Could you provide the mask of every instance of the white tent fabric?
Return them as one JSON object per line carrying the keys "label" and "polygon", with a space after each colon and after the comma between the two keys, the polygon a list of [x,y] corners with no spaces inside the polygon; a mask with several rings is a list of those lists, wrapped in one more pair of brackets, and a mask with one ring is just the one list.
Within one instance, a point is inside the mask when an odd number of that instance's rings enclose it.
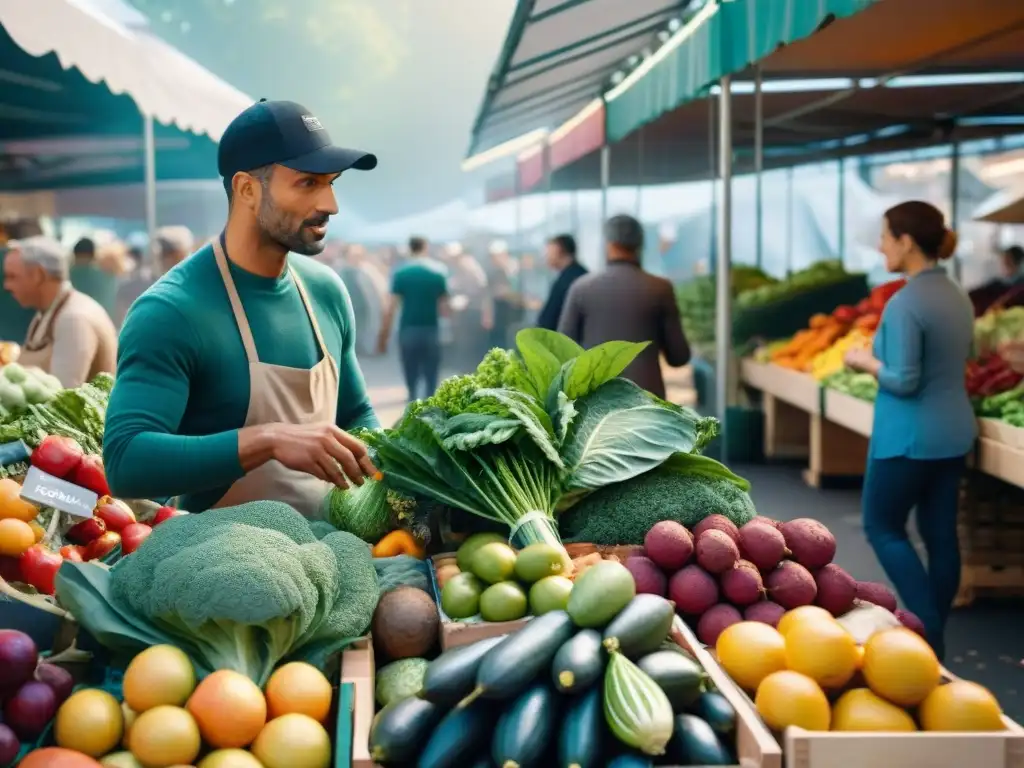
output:
{"label": "white tent fabric", "polygon": [[129,95],[143,114],[163,123],[218,140],[232,118],[254,101],[144,29],[135,29],[102,13],[86,0],[0,0],[0,23],[19,47],[35,57],[54,52],[64,68],[76,67],[91,83],[104,82],[113,93]]}
{"label": "white tent fabric", "polygon": [[999,224],[1024,224],[1024,187],[1017,187],[998,191],[981,204],[971,217],[975,220]]}

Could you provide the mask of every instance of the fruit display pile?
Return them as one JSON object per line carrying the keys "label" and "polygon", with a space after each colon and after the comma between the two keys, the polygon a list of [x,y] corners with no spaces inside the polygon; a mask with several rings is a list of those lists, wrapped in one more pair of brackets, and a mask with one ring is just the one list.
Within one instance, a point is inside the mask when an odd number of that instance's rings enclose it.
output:
{"label": "fruit display pile", "polygon": [[533,766],[650,766],[660,756],[670,765],[736,765],[736,712],[727,698],[711,686],[702,667],[671,638],[675,612],[673,604],[659,595],[639,594],[631,573],[621,563],[607,561],[592,566],[575,581],[565,608],[545,611],[514,632],[451,649],[424,666],[418,688],[410,685],[400,697],[391,696],[373,721],[369,744],[371,757],[383,766],[413,764],[425,768],[462,765]]}

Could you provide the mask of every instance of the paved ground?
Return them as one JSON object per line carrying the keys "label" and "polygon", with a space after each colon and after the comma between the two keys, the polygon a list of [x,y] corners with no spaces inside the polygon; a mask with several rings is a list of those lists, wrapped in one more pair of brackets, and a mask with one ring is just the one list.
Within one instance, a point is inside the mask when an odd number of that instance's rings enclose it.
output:
{"label": "paved ground", "polygon": [[[948,653],[947,666],[957,674],[986,685],[997,695],[1007,714],[1019,721],[1024,721],[1024,601],[980,601],[971,607],[957,610],[951,619],[947,641]],[[863,535],[860,519],[860,493],[856,490],[817,490],[809,488],[801,481],[799,466],[734,466],[737,472],[751,480],[754,500],[760,513],[783,520],[804,517],[817,518],[832,530],[839,545],[837,562],[861,580],[887,581]],[[370,394],[383,424],[391,424],[399,417],[405,404],[405,391],[395,357],[366,358],[362,363]]]}

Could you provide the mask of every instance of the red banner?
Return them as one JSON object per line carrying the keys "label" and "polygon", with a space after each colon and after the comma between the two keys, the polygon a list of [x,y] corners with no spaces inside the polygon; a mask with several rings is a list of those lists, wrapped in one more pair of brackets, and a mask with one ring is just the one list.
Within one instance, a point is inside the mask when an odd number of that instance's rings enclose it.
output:
{"label": "red banner", "polygon": [[545,181],[545,147],[541,145],[530,149],[520,154],[517,160],[517,170],[519,181],[519,189],[522,194],[528,192]]}
{"label": "red banner", "polygon": [[561,129],[556,130],[552,135],[549,146],[550,169],[553,171],[566,166],[602,147],[605,141],[605,108],[603,103],[595,108],[589,106],[579,115],[573,118]]}

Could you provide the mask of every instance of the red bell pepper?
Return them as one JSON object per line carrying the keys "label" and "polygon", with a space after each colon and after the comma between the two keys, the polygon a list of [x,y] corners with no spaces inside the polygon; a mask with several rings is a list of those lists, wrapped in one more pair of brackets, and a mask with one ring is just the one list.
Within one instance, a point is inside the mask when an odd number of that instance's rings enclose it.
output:
{"label": "red bell pepper", "polygon": [[94,516],[105,522],[105,529],[119,533],[126,527],[137,522],[136,516],[130,507],[121,501],[105,495],[99,501],[94,511]]}
{"label": "red bell pepper", "polygon": [[69,481],[93,492],[102,497],[110,494],[101,457],[86,454],[68,477]]}
{"label": "red bell pepper", "polygon": [[62,479],[66,478],[78,467],[84,456],[82,448],[75,440],[61,436],[51,435],[44,438],[31,455],[30,463],[42,471]]}
{"label": "red bell pepper", "polygon": [[64,559],[57,553],[37,544],[31,547],[21,555],[19,564],[25,582],[44,594],[51,595],[55,594],[55,577]]}
{"label": "red bell pepper", "polygon": [[77,523],[68,530],[66,534],[66,538],[75,544],[86,545],[103,535],[106,531],[106,526],[104,521],[98,517],[94,516]]}
{"label": "red bell pepper", "polygon": [[848,305],[841,305],[834,310],[832,314],[833,318],[841,323],[851,323],[856,320],[859,314],[855,307]]}
{"label": "red bell pepper", "polygon": [[880,312],[891,298],[901,289],[905,286],[906,280],[900,279],[885,283],[874,288],[870,294],[870,298],[876,310]]}
{"label": "red bell pepper", "polygon": [[154,527],[173,517],[189,514],[187,511],[178,509],[170,506],[161,506],[156,512],[150,522]]}
{"label": "red bell pepper", "polygon": [[86,561],[104,558],[119,545],[121,541],[120,535],[111,531],[107,531],[99,537],[91,542],[86,546],[83,554]]}

